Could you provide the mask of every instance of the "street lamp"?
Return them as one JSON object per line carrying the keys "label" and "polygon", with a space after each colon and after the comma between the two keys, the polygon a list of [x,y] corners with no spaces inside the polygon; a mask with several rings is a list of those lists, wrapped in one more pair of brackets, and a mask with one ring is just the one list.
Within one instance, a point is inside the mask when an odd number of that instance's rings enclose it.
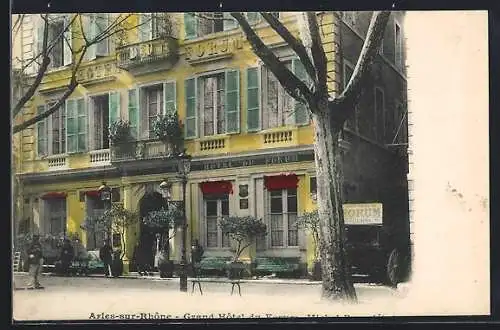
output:
{"label": "street lamp", "polygon": [[[98,190],[101,201],[104,203],[104,207],[105,211],[111,209],[111,203],[112,197],[111,188],[103,181],[101,186],[100,186]],[[112,236],[111,239],[112,241]]]}
{"label": "street lamp", "polygon": [[[165,180],[163,180],[160,184],[159,186],[161,195],[164,199],[165,204],[165,208],[168,210],[169,206],[169,202],[171,195],[171,183],[170,183]],[[159,259],[160,247],[159,249],[160,234],[157,234],[156,239],[157,237],[157,245],[155,261]],[[167,233],[167,238],[169,234],[170,233]]]}
{"label": "street lamp", "polygon": [[187,292],[187,275],[186,266],[187,262],[186,257],[187,223],[186,210],[186,197],[187,175],[189,174],[191,167],[191,157],[184,152],[177,156],[178,173],[181,176],[183,188],[183,222],[182,226],[181,247],[180,277],[180,291]]}

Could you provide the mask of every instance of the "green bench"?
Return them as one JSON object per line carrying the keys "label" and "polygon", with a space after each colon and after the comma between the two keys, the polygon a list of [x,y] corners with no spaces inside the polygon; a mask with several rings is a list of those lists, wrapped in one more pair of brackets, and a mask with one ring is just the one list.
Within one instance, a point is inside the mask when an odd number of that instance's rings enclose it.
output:
{"label": "green bench", "polygon": [[299,272],[300,268],[300,258],[296,257],[258,257],[254,259],[254,272],[257,274],[267,274],[271,273],[282,274],[293,274]]}
{"label": "green bench", "polygon": [[224,273],[226,269],[226,266],[227,262],[231,261],[231,257],[204,257],[201,261],[197,266],[197,269],[202,273],[207,273],[211,272],[220,273]]}

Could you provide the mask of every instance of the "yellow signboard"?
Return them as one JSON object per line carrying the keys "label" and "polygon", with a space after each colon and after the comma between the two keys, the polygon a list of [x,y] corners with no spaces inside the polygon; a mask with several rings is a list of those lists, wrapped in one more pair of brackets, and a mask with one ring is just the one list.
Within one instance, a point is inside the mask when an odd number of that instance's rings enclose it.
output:
{"label": "yellow signboard", "polygon": [[344,217],[344,221],[345,225],[383,225],[383,210],[382,203],[363,203],[361,204],[344,204],[343,207]]}

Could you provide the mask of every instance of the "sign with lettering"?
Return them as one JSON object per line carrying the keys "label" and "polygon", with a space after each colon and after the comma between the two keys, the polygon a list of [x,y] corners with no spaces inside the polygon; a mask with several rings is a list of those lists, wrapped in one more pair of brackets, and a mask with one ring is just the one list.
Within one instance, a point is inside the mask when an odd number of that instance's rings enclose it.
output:
{"label": "sign with lettering", "polygon": [[78,82],[83,83],[98,79],[113,77],[117,72],[118,74],[118,69],[115,62],[110,62],[94,65],[84,67],[78,70],[77,75]]}
{"label": "sign with lettering", "polygon": [[218,39],[209,40],[200,42],[196,44],[189,45],[185,47],[185,52],[186,60],[191,61],[200,61],[211,58],[234,53],[235,51],[243,48],[243,40],[241,36],[236,37],[229,37]]}
{"label": "sign with lettering", "polygon": [[226,159],[197,162],[193,162],[191,168],[193,171],[202,170],[212,170],[229,168],[242,167],[265,165],[273,165],[297,162],[314,160],[314,155],[312,152],[309,154],[293,154],[271,155],[258,156],[241,158],[242,159]]}
{"label": "sign with lettering", "polygon": [[345,225],[383,225],[383,210],[382,203],[363,203],[361,204],[344,204],[343,207],[344,217],[344,221]]}

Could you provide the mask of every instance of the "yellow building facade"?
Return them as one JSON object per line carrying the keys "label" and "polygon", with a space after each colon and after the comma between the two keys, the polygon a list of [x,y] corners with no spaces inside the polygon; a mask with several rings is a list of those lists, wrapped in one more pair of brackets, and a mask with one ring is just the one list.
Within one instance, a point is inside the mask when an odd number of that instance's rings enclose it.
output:
{"label": "yellow building facade", "polygon": [[[240,29],[230,20],[209,20],[195,14],[134,14],[126,20],[131,29],[124,34],[115,35],[92,47],[76,73],[80,84],[57,113],[15,135],[19,157],[17,174],[20,181],[17,220],[25,222],[26,231],[47,234],[77,234],[89,250],[100,245],[81,226],[86,218],[101,210],[95,192],[104,180],[113,190],[113,202],[121,202],[128,209],[144,214],[145,199],[159,192],[159,183],[165,180],[172,182],[172,200],[182,200],[182,186],[172,161],[165,157],[165,145],[156,139],[151,132],[152,120],[157,114],[172,110],[177,111],[182,124],[187,152],[192,158],[187,188],[188,247],[196,238],[204,248],[206,256],[230,256],[232,249],[216,224],[217,219],[227,215],[252,215],[262,219],[268,226],[268,236],[249,249],[244,258],[250,260],[258,256],[298,257],[304,265],[312,266],[313,243],[308,234],[294,226],[297,216],[316,207],[313,199],[314,181],[313,129],[304,107],[287,95],[254,54]],[[55,48],[51,66],[34,96],[25,106],[21,119],[26,120],[43,111],[63,93],[69,81],[71,67],[77,59],[64,42]],[[294,53],[259,15],[250,14],[248,18],[263,41],[300,76],[302,68]],[[337,92],[336,37],[337,16],[331,12],[319,12],[328,64],[331,93]],[[130,122],[136,138],[133,155],[118,158],[107,138],[109,123],[119,118]],[[24,58],[32,57],[40,43],[41,25],[39,15],[26,15],[20,35]],[[118,16],[113,14],[82,15],[85,27],[91,35]],[[142,235],[140,224],[127,232],[127,259],[132,259],[133,248]],[[298,37],[297,14],[280,11],[279,19]],[[66,33],[74,50],[81,44],[79,20],[75,20]],[[72,15],[53,15],[50,35],[71,22]],[[180,234],[173,241],[173,260],[180,260]],[[166,18],[172,23],[168,32],[161,33],[162,21]],[[212,190],[223,190],[229,187],[224,193],[212,194]]]}

